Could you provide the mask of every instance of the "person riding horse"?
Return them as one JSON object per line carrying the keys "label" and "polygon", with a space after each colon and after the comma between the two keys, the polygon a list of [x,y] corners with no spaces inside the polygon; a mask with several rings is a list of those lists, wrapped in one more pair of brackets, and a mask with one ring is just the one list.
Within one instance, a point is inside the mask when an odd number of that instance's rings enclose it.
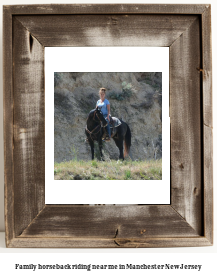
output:
{"label": "person riding horse", "polygon": [[[129,153],[130,148],[131,144],[131,132],[129,127],[127,123],[114,117],[110,117],[110,105],[109,101],[105,97],[106,88],[100,88],[99,92],[100,98],[97,102],[95,109],[91,110],[87,118],[87,123],[85,129],[85,133],[87,137],[85,141],[88,142],[91,148],[92,160],[94,159],[94,141],[98,142],[100,154],[101,159],[104,160],[102,150],[102,140],[110,141],[111,136],[110,123],[112,123],[113,129],[112,138],[118,148],[120,153],[119,155],[119,159],[124,159]],[[103,129],[106,128],[108,133],[108,138],[104,138]],[[124,149],[122,148],[124,143]]]}
{"label": "person riding horse", "polygon": [[104,88],[100,88],[99,93],[100,99],[97,101],[96,106],[96,107],[100,108],[102,113],[108,124],[107,124],[106,128],[108,135],[105,139],[104,137],[104,141],[110,141],[111,135],[110,124],[110,105],[109,101],[105,98],[106,94],[106,89]]}

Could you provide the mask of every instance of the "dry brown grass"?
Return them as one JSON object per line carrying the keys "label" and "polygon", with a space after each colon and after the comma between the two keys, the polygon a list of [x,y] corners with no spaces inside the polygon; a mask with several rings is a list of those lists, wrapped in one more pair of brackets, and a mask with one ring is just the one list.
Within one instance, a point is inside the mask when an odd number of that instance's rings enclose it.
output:
{"label": "dry brown grass", "polygon": [[79,161],[74,160],[66,162],[55,163],[54,168],[54,180],[72,180],[76,179],[89,180],[162,180],[162,160],[142,161],[134,161],[130,160],[126,161],[117,161],[113,160],[103,161]]}

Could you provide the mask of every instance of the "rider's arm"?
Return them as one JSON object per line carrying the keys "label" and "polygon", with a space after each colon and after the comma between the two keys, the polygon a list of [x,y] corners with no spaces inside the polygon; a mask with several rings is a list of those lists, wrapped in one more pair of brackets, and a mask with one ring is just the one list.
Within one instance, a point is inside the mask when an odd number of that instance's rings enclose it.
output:
{"label": "rider's arm", "polygon": [[107,104],[108,115],[107,116],[107,117],[109,121],[110,109],[110,104]]}

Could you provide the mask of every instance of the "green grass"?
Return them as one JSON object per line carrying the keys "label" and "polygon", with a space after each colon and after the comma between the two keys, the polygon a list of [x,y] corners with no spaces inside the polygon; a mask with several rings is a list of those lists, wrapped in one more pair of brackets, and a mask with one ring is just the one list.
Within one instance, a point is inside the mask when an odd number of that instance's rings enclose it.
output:
{"label": "green grass", "polygon": [[98,167],[97,162],[93,160],[92,163],[92,167],[96,167],[97,168]]}
{"label": "green grass", "polygon": [[162,160],[161,160],[141,161],[134,161],[130,160],[120,161],[113,160],[103,161],[97,161],[95,160],[91,161],[87,161],[79,160],[81,161],[73,160],[54,164],[54,180],[71,180],[75,179],[90,180],[162,180]]}
{"label": "green grass", "polygon": [[127,180],[131,179],[131,171],[130,170],[126,170],[125,173],[125,179]]}

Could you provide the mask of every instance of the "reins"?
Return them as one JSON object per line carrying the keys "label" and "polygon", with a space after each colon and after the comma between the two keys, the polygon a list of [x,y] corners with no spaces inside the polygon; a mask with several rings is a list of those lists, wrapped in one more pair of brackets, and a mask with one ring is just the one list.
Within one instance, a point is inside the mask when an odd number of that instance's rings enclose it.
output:
{"label": "reins", "polygon": [[[102,122],[96,112],[96,110],[94,113],[93,120],[98,123],[99,122],[95,120],[94,117],[97,116],[97,117],[100,122],[100,124],[95,127],[92,131],[88,130],[87,125],[86,126],[86,130],[90,136],[90,137],[92,140],[93,142],[94,140],[91,135],[95,135],[99,133],[100,132],[100,128],[98,132],[94,133],[95,130],[100,126],[102,126]],[[88,116],[87,121],[89,117],[90,116]]]}
{"label": "reins", "polygon": [[[97,126],[91,131],[88,130],[87,125],[86,128],[87,132],[91,135],[92,134],[98,134],[100,130],[100,128],[98,132],[94,133],[93,133],[95,129],[97,129],[100,125],[100,124]],[[92,138],[91,137],[91,139],[92,139]]]}

